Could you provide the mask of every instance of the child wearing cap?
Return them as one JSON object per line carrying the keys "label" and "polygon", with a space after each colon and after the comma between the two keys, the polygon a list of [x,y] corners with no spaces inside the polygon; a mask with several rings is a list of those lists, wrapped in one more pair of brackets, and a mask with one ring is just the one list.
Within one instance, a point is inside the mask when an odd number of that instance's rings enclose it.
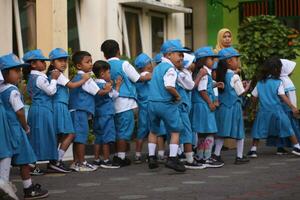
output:
{"label": "child wearing cap", "polygon": [[219,59],[218,67],[216,71],[216,82],[224,82],[224,89],[219,88],[219,99],[220,105],[216,113],[216,119],[218,130],[217,135],[218,137],[215,142],[215,151],[213,157],[216,160],[222,162],[220,154],[224,142],[224,138],[231,138],[236,139],[237,147],[237,155],[235,160],[235,164],[244,164],[250,161],[244,156],[243,157],[244,139],[245,135],[244,130],[243,115],[242,111],[241,102],[242,101],[240,96],[249,90],[250,84],[247,83],[245,89],[239,76],[235,72],[239,65],[238,58],[240,55],[234,48],[230,47],[221,50],[218,55]]}
{"label": "child wearing cap", "polygon": [[57,135],[58,139],[60,139],[61,144],[58,150],[58,161],[50,161],[48,167],[59,172],[66,173],[71,171],[67,168],[62,161],[64,155],[71,143],[72,143],[75,136],[74,131],[73,125],[70,113],[68,108],[69,100],[69,89],[79,87],[85,83],[90,77],[89,73],[83,74],[82,79],[76,82],[72,82],[63,74],[67,66],[67,62],[69,56],[66,51],[60,48],[54,48],[49,54],[50,61],[51,61],[47,71],[48,76],[49,74],[49,79],[51,79],[51,73],[53,70],[57,70],[61,72],[61,73],[57,80],[57,90],[53,97],[53,103],[54,125],[55,132]]}
{"label": "child wearing cap", "polygon": [[[23,60],[31,65],[29,66],[30,73],[27,85],[27,91],[32,101],[28,114],[28,123],[31,129],[29,135],[29,139],[38,161],[46,161],[57,160],[58,156],[57,151],[57,146],[56,135],[54,130],[53,119],[53,111],[52,96],[56,93],[57,89],[57,80],[60,74],[61,73],[57,70],[52,71],[51,76],[52,79],[49,81],[45,73],[43,72],[46,68],[46,61],[50,59],[45,57],[40,49],[36,49],[28,52],[24,54]],[[37,167],[33,172],[40,175],[39,170]]]}
{"label": "child wearing cap", "polygon": [[122,166],[130,165],[131,161],[126,157],[127,145],[130,140],[134,129],[134,109],[138,108],[136,101],[137,97],[136,88],[134,84],[139,81],[141,82],[151,80],[151,74],[146,74],[145,76],[141,76],[136,70],[129,62],[119,59],[120,55],[120,51],[119,44],[114,40],[105,40],[101,46],[101,50],[110,65],[111,69],[111,77],[113,81],[116,81],[119,76],[121,76],[123,81],[120,88],[119,95],[115,100],[115,121],[117,133],[117,157],[114,157],[115,161],[119,163]]}
{"label": "child wearing cap", "polygon": [[34,152],[28,140],[27,134],[29,134],[34,127],[29,127],[26,121],[24,109],[24,104],[22,100],[21,94],[16,86],[19,83],[21,75],[21,68],[30,66],[27,64],[22,63],[14,54],[8,54],[0,57],[1,71],[3,75],[4,79],[4,83],[0,85],[0,96],[4,106],[6,110],[7,120],[11,130],[12,144],[12,164],[15,165],[20,166],[20,168],[24,191],[24,199],[39,199],[48,196],[48,191],[41,188],[39,184],[33,184],[30,175],[30,168],[29,164],[36,162],[36,157]]}
{"label": "child wearing cap", "polygon": [[[106,94],[103,96],[95,96],[95,116],[93,120],[93,132],[96,137],[95,141],[94,150],[95,159],[93,164],[99,167],[111,169],[119,168],[120,165],[110,160],[110,144],[114,144],[116,140],[116,132],[114,118],[115,113],[114,104],[113,100],[117,98],[119,94],[120,86],[122,82],[121,76],[115,82],[115,89],[111,89],[110,91],[106,91]],[[93,67],[93,71],[96,77],[95,81],[100,89],[104,88],[106,84],[111,82],[110,70],[110,66],[106,61],[99,60],[94,63]],[[100,145],[102,145],[103,160],[100,160]]]}

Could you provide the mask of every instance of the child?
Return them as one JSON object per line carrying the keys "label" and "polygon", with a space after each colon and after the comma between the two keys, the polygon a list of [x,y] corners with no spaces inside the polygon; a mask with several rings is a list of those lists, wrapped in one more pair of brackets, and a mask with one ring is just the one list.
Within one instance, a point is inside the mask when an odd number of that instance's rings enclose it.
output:
{"label": "child", "polygon": [[13,150],[12,161],[13,165],[20,166],[21,170],[21,175],[23,184],[24,192],[24,199],[37,199],[44,198],[48,196],[48,190],[43,190],[39,184],[33,184],[30,176],[30,172],[31,168],[28,164],[36,162],[36,157],[26,135],[30,133],[30,128],[27,123],[25,117],[24,106],[21,95],[16,85],[20,82],[21,72],[21,67],[27,67],[30,65],[21,63],[19,59],[13,54],[8,54],[0,57],[1,68],[0,68],[4,78],[4,84],[0,84],[0,96],[6,111],[8,122],[11,129],[12,143]]}
{"label": "child", "polygon": [[280,75],[282,66],[280,59],[273,57],[267,60],[266,60],[262,68],[258,83],[252,92],[252,95],[259,100],[259,110],[256,117],[252,130],[253,144],[250,152],[250,156],[253,157],[253,154],[256,154],[258,144],[260,139],[270,137],[289,138],[289,139],[293,145],[292,153],[295,155],[300,156],[300,146],[288,116],[285,112],[282,103],[283,101],[293,114],[298,114],[299,112],[296,106],[292,104],[288,97],[285,94],[283,83],[280,79]]}
{"label": "child", "polygon": [[[87,142],[88,137],[89,129],[88,119],[94,114],[95,110],[95,104],[94,95],[104,95],[111,90],[112,86],[108,82],[102,90],[100,90],[96,83],[91,79],[91,78],[81,86],[70,90],[69,107],[74,128],[75,133],[74,146],[75,152],[74,159],[74,163],[69,167],[78,172],[95,171],[97,168],[90,164],[85,161],[85,145]],[[92,72],[92,60],[91,56],[88,52],[84,51],[79,51],[74,53],[72,57],[73,62],[78,71],[74,78],[70,81],[77,82],[83,79],[83,74]]]}
{"label": "child", "polygon": [[174,69],[182,67],[183,56],[183,52],[187,51],[182,46],[180,40],[169,40],[164,42],[161,48],[161,52],[164,54],[165,62],[162,62],[154,68],[152,79],[150,83],[150,94],[148,99],[149,101],[148,107],[150,119],[150,133],[148,138],[149,161],[148,165],[150,169],[158,168],[157,158],[156,160],[155,152],[157,141],[157,134],[160,130],[160,121],[163,121],[168,132],[171,136],[170,145],[170,151],[168,160],[165,165],[168,168],[170,168],[183,173],[186,170],[184,164],[179,161],[177,157],[179,138],[179,134],[183,127],[179,111],[179,105],[181,98],[176,88],[177,71]]}
{"label": "child", "polygon": [[[116,132],[114,118],[115,111],[114,106],[113,99],[118,98],[120,86],[123,80],[119,77],[116,81],[115,86],[116,90],[113,89],[109,91],[103,96],[98,96],[100,95],[95,96],[95,116],[93,120],[93,131],[96,136],[95,143],[95,159],[93,164],[99,167],[106,168],[110,168],[112,169],[121,167],[117,164],[109,160],[110,152],[110,144],[115,143],[116,137]],[[104,88],[106,84],[111,82],[110,71],[110,66],[106,61],[99,60],[94,63],[93,68],[93,72],[97,78],[95,81],[100,89]],[[102,145],[103,161],[100,161],[100,145]]]}
{"label": "child", "polygon": [[52,96],[56,93],[57,89],[57,80],[60,74],[59,70],[53,70],[51,74],[51,79],[50,84],[47,77],[43,72],[46,68],[46,62],[44,61],[50,60],[43,55],[41,50],[37,49],[28,52],[24,55],[23,59],[25,62],[30,64],[30,72],[29,79],[27,85],[27,91],[32,101],[28,114],[28,123],[31,128],[29,136],[29,139],[38,161],[56,161],[58,157],[57,150],[57,145],[56,136],[53,123],[53,111]]}
{"label": "child", "polygon": [[[59,136],[63,136],[60,146],[58,150],[58,161],[50,161],[48,168],[64,173],[71,172],[71,170],[64,165],[62,161],[64,155],[70,145],[73,141],[74,137],[74,130],[70,113],[68,109],[69,99],[69,93],[68,88],[74,88],[79,87],[87,81],[90,77],[89,73],[84,74],[82,79],[77,82],[70,82],[68,78],[66,78],[63,74],[67,66],[67,60],[69,56],[66,51],[60,48],[55,48],[49,53],[49,57],[51,62],[48,71],[47,75],[53,70],[57,70],[61,72],[61,73],[57,81],[57,92],[53,96],[53,104],[54,122],[54,126],[55,132],[59,138]],[[51,75],[49,77],[51,80]]]}
{"label": "child", "polygon": [[218,104],[216,104],[216,97],[213,90],[215,86],[213,82],[212,75],[212,71],[214,60],[217,56],[213,51],[211,47],[203,47],[195,51],[196,61],[196,70],[194,73],[195,77],[198,73],[200,69],[204,69],[206,74],[202,77],[198,86],[198,87],[193,90],[192,99],[193,104],[192,105],[191,120],[192,118],[192,130],[198,133],[198,145],[197,158],[201,162],[207,167],[221,167],[225,164],[216,160],[211,157],[212,149],[214,142],[214,136],[217,132],[217,126],[215,116],[215,111]]}
{"label": "child", "polygon": [[101,50],[110,65],[111,69],[111,77],[113,81],[116,81],[119,76],[121,76],[123,81],[120,88],[119,95],[115,100],[115,122],[117,133],[117,157],[113,158],[117,162],[122,166],[130,165],[131,161],[126,157],[127,146],[131,138],[134,128],[134,111],[137,107],[136,98],[137,98],[136,89],[134,83],[141,81],[141,82],[151,80],[151,74],[146,74],[145,76],[141,76],[129,62],[120,59],[120,53],[119,44],[114,40],[105,40],[101,46]]}
{"label": "child", "polygon": [[213,157],[216,161],[222,162],[220,155],[220,152],[224,142],[224,138],[231,138],[236,139],[237,147],[237,156],[235,160],[235,164],[244,164],[250,161],[244,156],[243,157],[244,139],[245,135],[244,130],[243,115],[241,105],[241,100],[240,96],[248,90],[249,90],[250,84],[244,89],[243,84],[239,76],[233,72],[238,68],[238,57],[241,55],[233,48],[231,47],[222,49],[219,53],[219,60],[218,67],[216,73],[216,82],[224,82],[224,89],[219,89],[219,97],[220,105],[216,112],[216,120],[218,129],[217,136],[220,137],[216,139],[215,154]]}

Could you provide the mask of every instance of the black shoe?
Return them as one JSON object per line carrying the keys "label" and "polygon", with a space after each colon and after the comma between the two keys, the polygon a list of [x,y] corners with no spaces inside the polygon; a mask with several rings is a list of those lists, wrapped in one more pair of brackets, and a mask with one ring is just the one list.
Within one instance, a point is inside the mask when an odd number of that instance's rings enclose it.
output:
{"label": "black shoe", "polygon": [[193,160],[193,161],[194,162],[190,163],[186,161],[184,164],[185,168],[188,169],[204,169],[207,167],[205,165],[201,163],[196,161],[197,160]]}
{"label": "black shoe", "polygon": [[257,158],[258,156],[257,151],[252,151],[250,150],[247,155],[248,157],[253,158]]}
{"label": "black shoe", "polygon": [[100,165],[100,167],[107,169],[115,169],[120,168],[120,164],[119,166],[118,164],[113,162],[109,160],[108,161],[104,162],[106,161],[102,161]]}
{"label": "black shoe", "polygon": [[159,167],[158,164],[157,157],[155,156],[148,156],[148,165],[149,169],[154,169]]}
{"label": "black shoe", "polygon": [[248,160],[244,155],[242,158],[236,157],[234,164],[238,165],[243,164],[245,164],[249,162],[249,158]]}
{"label": "black shoe", "polygon": [[135,158],[134,163],[137,164],[141,164],[142,162],[142,157],[140,156],[135,156]]}
{"label": "black shoe", "polygon": [[206,160],[205,159],[205,163],[204,165],[208,168],[219,168],[223,166],[224,166],[224,162],[221,162],[211,157],[212,158],[210,158]]}
{"label": "black shoe", "polygon": [[288,153],[289,152],[282,147],[278,147],[277,150],[276,155],[287,155]]}
{"label": "black shoe", "polygon": [[47,197],[49,194],[47,190],[41,188],[41,185],[37,184],[33,185],[33,184],[28,188],[24,189],[24,198],[25,200],[40,199]]}
{"label": "black shoe", "polygon": [[92,164],[94,166],[98,168],[99,168],[102,162],[101,160],[97,161],[98,160],[94,160]]}
{"label": "black shoe", "polygon": [[183,163],[176,157],[169,157],[165,165],[165,167],[172,169],[178,172],[185,172],[186,170],[186,169]]}
{"label": "black shoe", "polygon": [[31,169],[30,175],[33,176],[41,176],[45,174],[44,170],[41,170],[39,167],[35,166],[35,167]]}
{"label": "black shoe", "polygon": [[294,147],[292,151],[292,155],[293,154],[297,156],[300,156],[300,149],[295,147]]}
{"label": "black shoe", "polygon": [[218,156],[214,154],[212,154],[211,157],[213,159],[224,164],[224,162],[219,154],[219,156]]}
{"label": "black shoe", "polygon": [[182,154],[178,155],[178,159],[182,162],[186,161],[186,157],[184,153],[180,153]]}
{"label": "black shoe", "polygon": [[121,167],[127,166],[131,164],[130,158],[129,160],[126,156],[124,160],[116,156],[114,156],[113,159],[113,161],[111,162],[115,163],[115,164],[120,166]]}
{"label": "black shoe", "polygon": [[48,169],[51,169],[61,173],[67,173],[71,172],[71,169],[70,169],[64,165],[65,164],[61,161],[50,161],[48,165]]}

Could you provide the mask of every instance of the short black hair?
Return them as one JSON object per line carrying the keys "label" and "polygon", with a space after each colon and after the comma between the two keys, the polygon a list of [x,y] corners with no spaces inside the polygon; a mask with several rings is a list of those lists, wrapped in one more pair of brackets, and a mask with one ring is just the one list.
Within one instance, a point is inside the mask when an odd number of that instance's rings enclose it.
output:
{"label": "short black hair", "polygon": [[89,52],[85,51],[79,51],[75,52],[72,56],[72,61],[74,64],[76,68],[77,63],[78,64],[80,64],[85,56],[91,56],[91,54]]}
{"label": "short black hair", "polygon": [[100,78],[100,73],[103,72],[104,72],[110,69],[110,66],[108,62],[101,60],[96,61],[93,65],[93,69],[92,70],[96,77],[99,78]]}
{"label": "short black hair", "polygon": [[260,70],[260,74],[258,78],[260,81],[264,81],[268,79],[268,78],[279,79],[280,77],[282,66],[282,64],[279,58],[280,57],[273,56],[265,61],[262,66]]}
{"label": "short black hair", "polygon": [[102,44],[101,46],[101,50],[104,54],[104,55],[107,59],[117,56],[117,54],[120,50],[118,42],[114,40],[110,39],[109,40],[105,40]]}

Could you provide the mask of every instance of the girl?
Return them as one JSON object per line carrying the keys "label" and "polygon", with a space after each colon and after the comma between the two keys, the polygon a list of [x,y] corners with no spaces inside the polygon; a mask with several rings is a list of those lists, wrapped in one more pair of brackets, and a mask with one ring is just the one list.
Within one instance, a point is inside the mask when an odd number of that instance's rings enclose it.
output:
{"label": "girl", "polygon": [[[211,157],[212,148],[214,143],[214,136],[217,131],[217,127],[216,123],[215,114],[216,107],[218,106],[216,97],[213,90],[214,86],[212,75],[212,69],[214,62],[214,58],[218,56],[213,52],[212,47],[203,47],[195,51],[196,61],[196,70],[194,73],[194,78],[198,74],[199,70],[205,71],[206,76],[205,74],[201,79],[198,87],[193,90],[192,97],[192,113],[191,111],[192,127],[193,131],[198,133],[198,147],[197,156],[198,160],[202,163],[207,167],[221,167],[225,164],[216,160]],[[218,82],[218,84],[220,87],[224,85]]]}
{"label": "girl", "polygon": [[13,54],[8,54],[0,58],[3,61],[1,71],[3,75],[4,79],[4,84],[0,84],[0,91],[1,99],[5,107],[9,126],[10,126],[11,130],[13,152],[12,159],[12,164],[20,166],[21,170],[21,174],[24,190],[24,199],[39,199],[48,196],[48,190],[42,190],[40,184],[33,184],[30,175],[30,168],[29,163],[36,163],[36,157],[26,135],[30,132],[30,128],[27,123],[25,117],[24,106],[21,95],[16,85],[19,83],[21,75],[21,67],[28,67],[28,65],[21,63],[19,59]]}
{"label": "girl", "polygon": [[213,158],[221,162],[220,152],[224,142],[224,138],[232,138],[236,140],[237,148],[237,156],[235,160],[235,164],[244,164],[250,161],[243,156],[244,140],[245,135],[244,132],[244,127],[242,109],[241,104],[241,100],[240,96],[249,90],[250,84],[247,83],[246,89],[243,86],[243,84],[239,76],[233,72],[238,68],[239,63],[238,58],[240,55],[234,48],[231,47],[222,49],[219,53],[219,60],[218,67],[216,71],[216,82],[224,82],[224,89],[219,88],[219,99],[220,105],[216,113],[216,120],[218,129],[217,136],[221,138],[216,138],[215,154]]}
{"label": "girl", "polygon": [[250,155],[252,158],[255,153],[257,158],[256,152],[259,141],[259,139],[270,137],[289,138],[289,139],[293,145],[292,153],[295,155],[300,156],[300,146],[288,116],[285,112],[281,102],[282,101],[288,108],[293,114],[298,114],[299,112],[296,106],[292,104],[288,97],[285,94],[283,83],[280,79],[280,75],[282,66],[280,59],[274,57],[269,59],[264,63],[259,80],[256,86],[252,92],[252,94],[254,97],[259,99],[259,109],[252,129],[253,145],[250,152]]}
{"label": "girl", "polygon": [[[90,74],[84,74],[82,79],[77,82],[72,82],[67,78],[63,74],[67,66],[67,62],[68,56],[67,52],[60,48],[56,48],[49,53],[49,57],[51,62],[47,72],[49,75],[53,70],[57,70],[61,72],[60,76],[57,80],[57,92],[53,96],[53,102],[54,124],[54,128],[57,135],[63,136],[60,147],[58,151],[58,161],[50,161],[48,168],[64,173],[72,171],[63,164],[62,160],[65,153],[72,142],[74,138],[74,130],[69,109],[68,111],[69,93],[68,88],[74,88],[79,87],[83,84],[90,78]],[[51,79],[51,74],[48,78]]]}

